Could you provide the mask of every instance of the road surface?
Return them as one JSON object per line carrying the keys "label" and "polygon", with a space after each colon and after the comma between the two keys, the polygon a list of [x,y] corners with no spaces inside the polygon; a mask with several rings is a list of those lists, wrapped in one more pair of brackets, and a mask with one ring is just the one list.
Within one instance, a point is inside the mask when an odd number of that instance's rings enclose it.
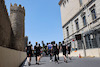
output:
{"label": "road surface", "polygon": [[32,57],[32,59],[31,66],[28,66],[27,62],[27,60],[23,66],[24,67],[100,67],[100,58],[80,58],[76,57],[75,59],[75,57],[71,59],[73,60],[68,60],[68,63],[66,63],[63,61],[63,57],[60,57],[59,64],[58,64],[54,62],[49,62],[49,57],[43,57],[40,62],[40,65],[36,65],[35,62],[35,57]]}

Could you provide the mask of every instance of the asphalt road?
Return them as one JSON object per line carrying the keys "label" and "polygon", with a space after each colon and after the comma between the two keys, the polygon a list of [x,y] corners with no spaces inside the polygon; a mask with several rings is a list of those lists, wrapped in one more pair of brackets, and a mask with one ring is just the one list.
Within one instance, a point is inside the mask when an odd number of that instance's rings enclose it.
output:
{"label": "asphalt road", "polygon": [[43,57],[40,62],[40,65],[36,65],[35,62],[35,58],[33,57],[32,59],[31,66],[28,66],[27,61],[25,63],[23,67],[100,67],[100,58],[75,58],[75,57],[71,59],[73,60],[68,60],[68,63],[66,63],[63,61],[63,57],[60,57],[59,64],[58,64],[54,62],[49,62],[49,57]]}

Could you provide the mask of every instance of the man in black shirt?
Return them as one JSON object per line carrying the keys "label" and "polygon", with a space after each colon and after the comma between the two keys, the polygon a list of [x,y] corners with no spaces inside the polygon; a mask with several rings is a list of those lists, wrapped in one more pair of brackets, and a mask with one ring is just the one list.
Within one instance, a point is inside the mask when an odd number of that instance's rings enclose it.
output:
{"label": "man in black shirt", "polygon": [[29,43],[26,47],[27,57],[28,65],[30,66],[31,63],[32,51],[33,50],[31,42],[29,42]]}
{"label": "man in black shirt", "polygon": [[68,63],[67,62],[66,53],[67,47],[65,43],[64,42],[63,40],[62,45],[62,49],[64,58],[64,62]]}
{"label": "man in black shirt", "polygon": [[39,43],[39,62],[41,58],[41,48],[42,48]]}
{"label": "man in black shirt", "polygon": [[34,47],[36,53],[35,54],[36,60],[36,64],[40,65],[39,64],[39,62],[40,56],[39,58],[40,54],[40,48],[37,42],[36,41],[36,45]]}
{"label": "man in black shirt", "polygon": [[55,58],[55,62],[57,62],[58,64],[57,53],[57,43],[56,45],[54,40],[53,45],[53,51]]}
{"label": "man in black shirt", "polygon": [[59,60],[59,46],[57,46],[57,60]]}

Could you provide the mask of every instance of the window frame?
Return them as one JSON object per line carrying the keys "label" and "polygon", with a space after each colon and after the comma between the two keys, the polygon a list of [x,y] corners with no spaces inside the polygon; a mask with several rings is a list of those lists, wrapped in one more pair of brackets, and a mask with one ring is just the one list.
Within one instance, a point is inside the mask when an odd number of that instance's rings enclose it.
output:
{"label": "window frame", "polygon": [[[84,11],[81,15],[82,20],[83,24],[83,26],[86,26],[87,25],[86,14]],[[85,18],[85,23],[84,20],[84,16]]]}
{"label": "window frame", "polygon": [[[78,17],[75,21],[76,27],[77,32],[79,30],[79,26]],[[77,25],[77,23],[78,23],[78,24]]]}
{"label": "window frame", "polygon": [[67,37],[69,36],[69,27],[68,26],[66,27]]}
{"label": "window frame", "polygon": [[63,7],[65,7],[66,3],[66,1],[64,0],[63,3]]}
{"label": "window frame", "polygon": [[[89,9],[91,13],[92,20],[95,20],[97,17],[95,6],[95,4],[90,8]],[[91,12],[94,10],[94,13]]]}
{"label": "window frame", "polygon": [[79,1],[80,6],[82,6],[83,2],[84,1],[80,0]]}

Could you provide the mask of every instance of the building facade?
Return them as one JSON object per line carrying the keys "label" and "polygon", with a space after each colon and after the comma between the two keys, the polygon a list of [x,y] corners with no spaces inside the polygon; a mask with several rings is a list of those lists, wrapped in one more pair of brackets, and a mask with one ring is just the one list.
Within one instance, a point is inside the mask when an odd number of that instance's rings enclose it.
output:
{"label": "building facade", "polygon": [[[91,52],[93,52],[93,49],[97,49],[99,58],[100,56],[100,49],[99,51],[100,45],[100,6],[99,8],[100,4],[100,0],[60,0],[59,4],[60,6],[61,12],[62,26],[63,30],[63,34],[64,40],[66,43],[71,45],[73,49],[75,48],[79,49],[77,50],[79,51],[83,50],[84,56],[87,55],[85,56],[89,56],[88,54],[89,50]],[[94,56],[96,55],[92,55],[90,56]]]}

